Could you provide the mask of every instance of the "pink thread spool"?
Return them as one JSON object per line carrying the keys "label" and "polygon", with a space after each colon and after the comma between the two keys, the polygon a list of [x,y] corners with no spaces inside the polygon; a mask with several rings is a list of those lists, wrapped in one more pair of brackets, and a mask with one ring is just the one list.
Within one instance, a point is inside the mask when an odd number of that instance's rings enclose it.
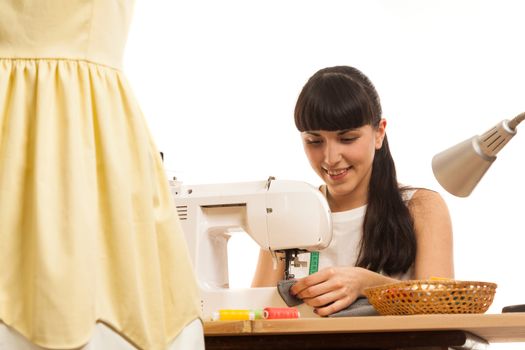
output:
{"label": "pink thread spool", "polygon": [[264,318],[267,319],[282,319],[299,318],[300,314],[297,308],[291,307],[266,307],[264,310]]}

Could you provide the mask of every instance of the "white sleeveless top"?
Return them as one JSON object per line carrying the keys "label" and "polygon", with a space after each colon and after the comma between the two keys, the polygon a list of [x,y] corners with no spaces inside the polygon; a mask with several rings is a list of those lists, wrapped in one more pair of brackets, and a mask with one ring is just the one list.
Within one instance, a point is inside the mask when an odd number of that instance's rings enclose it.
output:
{"label": "white sleeveless top", "polygon": [[[319,270],[332,266],[355,266],[356,264],[363,232],[363,223],[366,212],[367,204],[361,207],[345,211],[332,213],[332,230],[333,234],[331,242],[329,246],[319,252]],[[413,279],[413,266],[406,273],[397,275],[389,276],[391,277],[404,280]],[[402,191],[403,199],[406,203],[411,200],[414,194],[418,190],[414,189]]]}
{"label": "white sleeveless top", "polygon": [[319,252],[319,269],[332,266],[356,266],[360,243],[363,233],[362,228],[367,205],[357,208],[341,212],[336,212],[331,214],[332,220],[332,239],[328,247]]}

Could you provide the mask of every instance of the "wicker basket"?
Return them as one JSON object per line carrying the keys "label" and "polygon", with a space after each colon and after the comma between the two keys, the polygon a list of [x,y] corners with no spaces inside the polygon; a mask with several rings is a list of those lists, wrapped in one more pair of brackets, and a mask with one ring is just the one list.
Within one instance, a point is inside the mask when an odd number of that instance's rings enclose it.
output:
{"label": "wicker basket", "polygon": [[480,313],[485,313],[492,303],[497,285],[494,283],[471,281],[443,280],[409,280],[396,283],[383,285],[365,289],[364,293],[370,302],[381,315],[404,315],[423,314]]}

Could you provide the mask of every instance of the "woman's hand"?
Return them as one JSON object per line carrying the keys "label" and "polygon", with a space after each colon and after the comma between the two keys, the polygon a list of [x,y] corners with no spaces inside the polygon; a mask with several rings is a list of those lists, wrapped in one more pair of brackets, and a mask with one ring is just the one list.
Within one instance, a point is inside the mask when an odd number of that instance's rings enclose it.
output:
{"label": "woman's hand", "polygon": [[397,280],[357,267],[328,267],[314,274],[298,280],[290,289],[291,293],[301,299],[308,305],[312,306],[317,314],[321,316],[326,316],[344,309],[353,303],[358,297],[363,295],[364,288],[394,282]]}
{"label": "woman's hand", "polygon": [[313,307],[315,312],[322,317],[344,309],[353,303],[362,293],[364,282],[363,268],[351,267],[328,267],[314,274],[298,280],[292,287],[290,291],[307,304]]}

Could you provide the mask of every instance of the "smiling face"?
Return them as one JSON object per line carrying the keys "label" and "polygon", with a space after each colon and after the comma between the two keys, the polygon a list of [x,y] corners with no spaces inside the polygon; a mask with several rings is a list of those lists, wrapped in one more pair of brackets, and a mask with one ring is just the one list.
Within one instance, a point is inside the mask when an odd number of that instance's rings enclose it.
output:
{"label": "smiling face", "polygon": [[382,119],[377,128],[367,125],[358,128],[338,131],[326,131],[322,130],[312,131],[305,131],[301,133],[304,149],[311,166],[326,184],[328,192],[328,201],[333,212],[352,209],[367,204],[368,185],[372,171],[372,165],[376,149],[381,148],[385,133],[386,121]]}
{"label": "smiling face", "polygon": [[385,134],[386,121],[381,117],[382,113],[378,94],[370,80],[360,70],[347,66],[335,66],[319,70],[307,81],[300,93],[294,111],[294,120],[297,128],[301,133],[306,154],[312,167],[327,185],[327,198],[332,212],[352,209],[368,203],[368,191],[373,165],[382,168],[383,164],[374,164],[375,150],[381,148]]}

